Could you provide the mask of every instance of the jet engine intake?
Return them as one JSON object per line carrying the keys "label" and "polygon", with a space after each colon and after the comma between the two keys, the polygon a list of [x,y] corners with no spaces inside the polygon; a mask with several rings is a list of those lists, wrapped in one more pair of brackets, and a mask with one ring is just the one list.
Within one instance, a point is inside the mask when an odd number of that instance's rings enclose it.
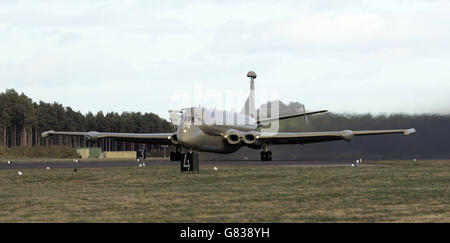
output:
{"label": "jet engine intake", "polygon": [[239,135],[235,134],[231,134],[227,136],[227,142],[230,144],[237,144],[241,142],[241,137]]}
{"label": "jet engine intake", "polygon": [[246,144],[254,144],[257,140],[258,134],[251,132],[249,132],[244,135],[243,139]]}
{"label": "jet engine intake", "polygon": [[242,135],[239,131],[233,130],[229,131],[225,134],[225,137],[228,143],[233,145],[236,144],[240,143],[242,140]]}
{"label": "jet engine intake", "polygon": [[170,141],[174,144],[179,144],[179,142],[176,134],[172,134],[174,135],[170,136]]}

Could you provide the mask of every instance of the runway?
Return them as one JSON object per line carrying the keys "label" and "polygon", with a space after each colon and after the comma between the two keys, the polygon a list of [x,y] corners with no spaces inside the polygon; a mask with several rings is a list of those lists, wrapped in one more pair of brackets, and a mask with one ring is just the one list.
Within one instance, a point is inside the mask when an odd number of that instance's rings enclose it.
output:
{"label": "runway", "polygon": [[[32,161],[34,162],[26,161],[12,161],[10,165],[6,162],[0,162],[0,170],[5,170],[12,169],[16,170],[21,169],[45,169],[46,167],[55,168],[98,168],[121,167],[136,167],[143,163],[147,166],[180,166],[180,163],[175,161],[164,161],[144,160],[139,162],[135,160],[111,161],[86,161],[80,160],[78,163],[65,161]],[[200,166],[216,165],[217,166],[223,165],[236,166],[349,166],[350,161],[296,161],[278,160],[270,161],[248,160],[228,160],[226,161],[200,161]]]}

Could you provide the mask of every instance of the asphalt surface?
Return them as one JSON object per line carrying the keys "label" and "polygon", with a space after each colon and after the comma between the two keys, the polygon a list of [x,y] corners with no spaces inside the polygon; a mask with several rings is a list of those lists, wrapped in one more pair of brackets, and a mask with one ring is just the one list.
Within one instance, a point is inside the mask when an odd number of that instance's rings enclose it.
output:
{"label": "asphalt surface", "polygon": [[[16,170],[21,169],[45,169],[46,167],[55,168],[97,168],[120,167],[136,167],[143,163],[147,166],[180,166],[180,162],[174,161],[155,161],[145,160],[139,162],[135,160],[113,161],[87,161],[79,160],[79,163],[63,161],[59,162],[49,161],[35,161],[31,162],[27,161],[13,161],[9,164],[6,162],[0,162],[0,170],[5,170],[12,169]],[[233,160],[229,161],[200,161],[200,166],[205,165],[222,165],[245,166],[351,166],[350,161],[288,161],[284,160],[276,161],[242,160]]]}

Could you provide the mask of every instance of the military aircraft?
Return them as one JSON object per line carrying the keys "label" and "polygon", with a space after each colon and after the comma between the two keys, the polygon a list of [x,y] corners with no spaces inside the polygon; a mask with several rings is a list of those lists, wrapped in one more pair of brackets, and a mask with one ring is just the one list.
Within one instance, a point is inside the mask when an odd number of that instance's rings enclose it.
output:
{"label": "military aircraft", "polygon": [[171,152],[170,160],[181,160],[185,154],[183,150],[189,153],[199,152],[232,153],[245,146],[255,149],[261,149],[261,160],[266,161],[272,160],[272,153],[269,145],[290,144],[304,144],[340,140],[349,141],[357,136],[401,133],[405,135],[415,134],[415,128],[405,129],[377,130],[365,130],[353,131],[349,130],[337,131],[303,132],[291,132],[287,133],[264,131],[263,127],[267,126],[276,121],[303,116],[306,120],[308,115],[312,115],[327,112],[326,110],[307,112],[303,108],[303,112],[287,115],[264,118],[257,116],[255,105],[255,94],[254,81],[257,77],[255,72],[251,71],[247,75],[250,79],[250,94],[241,112],[220,111],[197,107],[186,108],[176,112],[180,113],[177,131],[169,133],[115,133],[91,131],[90,132],[48,131],[41,133],[42,138],[52,135],[62,135],[83,136],[90,140],[96,140],[102,138],[110,138],[118,140],[139,143],[167,145],[175,145],[175,151]]}

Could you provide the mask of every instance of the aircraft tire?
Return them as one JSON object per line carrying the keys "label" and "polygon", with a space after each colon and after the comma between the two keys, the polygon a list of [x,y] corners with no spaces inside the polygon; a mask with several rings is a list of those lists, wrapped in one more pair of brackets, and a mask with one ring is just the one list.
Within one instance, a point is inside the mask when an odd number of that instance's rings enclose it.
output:
{"label": "aircraft tire", "polygon": [[268,153],[263,151],[261,153],[261,161],[267,161],[268,157]]}

